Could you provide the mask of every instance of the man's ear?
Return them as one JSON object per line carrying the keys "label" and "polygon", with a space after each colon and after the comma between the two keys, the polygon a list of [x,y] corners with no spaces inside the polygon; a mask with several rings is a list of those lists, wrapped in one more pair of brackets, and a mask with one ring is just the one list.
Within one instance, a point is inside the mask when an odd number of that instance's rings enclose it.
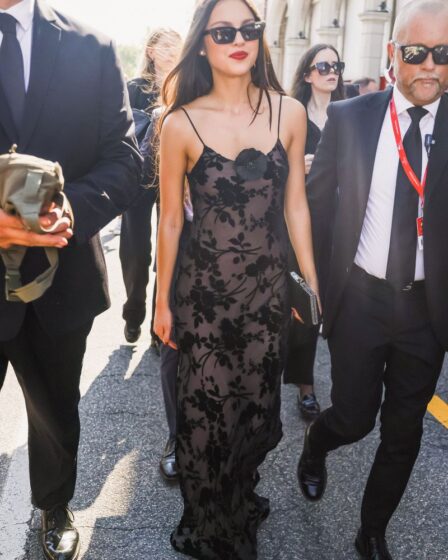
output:
{"label": "man's ear", "polygon": [[393,65],[394,62],[395,52],[396,47],[393,41],[389,41],[388,45],[387,46],[388,55],[390,63],[390,65]]}

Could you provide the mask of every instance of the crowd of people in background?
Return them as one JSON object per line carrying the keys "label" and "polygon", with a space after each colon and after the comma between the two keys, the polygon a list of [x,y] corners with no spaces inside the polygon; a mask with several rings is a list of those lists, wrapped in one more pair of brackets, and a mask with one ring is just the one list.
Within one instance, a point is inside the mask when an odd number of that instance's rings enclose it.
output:
{"label": "crowd of people in background", "polygon": [[[153,29],[144,46],[140,75],[127,83],[128,97],[114,50],[107,38],[90,33],[40,0],[0,0],[0,151],[5,153],[13,142],[24,152],[61,162],[72,217],[50,234],[28,232],[20,218],[0,210],[0,247],[30,246],[21,272],[25,279],[42,272],[43,246],[60,248],[60,265],[54,283],[42,297],[31,304],[0,300],[0,386],[9,361],[15,370],[26,399],[30,431],[29,450],[33,504],[42,511],[42,545],[47,560],[75,560],[79,555],[79,537],[69,505],[74,493],[79,432],[79,382],[86,341],[95,316],[109,306],[99,231],[115,217],[121,215],[120,258],[127,299],[123,306],[124,338],[136,345],[143,329],[151,330],[151,345],[160,357],[160,374],[167,420],[167,445],[159,452],[162,477],[179,482],[184,507],[182,517],[170,537],[176,551],[201,560],[256,560],[258,527],[270,514],[270,500],[256,492],[260,465],[282,437],[280,381],[298,386],[297,405],[307,428],[297,470],[298,486],[308,502],[322,499],[327,483],[326,457],[330,451],[363,438],[381,417],[381,438],[364,494],[355,548],[365,560],[391,560],[385,533],[409,481],[419,450],[424,413],[436,387],[448,341],[447,263],[448,153],[448,5],[442,0],[412,0],[398,15],[389,49],[393,80],[383,92],[373,77],[344,82],[344,62],[333,44],[313,44],[298,62],[291,92],[285,92],[276,77],[265,38],[265,26],[251,0],[203,0],[197,5],[186,40],[171,28]],[[314,386],[315,356],[320,333],[328,340],[332,364],[332,406],[322,412]],[[298,273],[317,300],[323,324],[306,325],[300,311],[289,304],[290,271]],[[54,222],[56,211],[52,206],[40,217],[42,227]],[[146,302],[151,266],[156,276],[151,302]],[[157,248],[151,244],[154,213],[157,217]],[[26,106],[17,104],[28,91],[34,94]],[[52,86],[47,90],[36,77],[38,71]],[[29,31],[34,26],[38,39],[31,45]],[[65,38],[59,44],[54,28]]]}

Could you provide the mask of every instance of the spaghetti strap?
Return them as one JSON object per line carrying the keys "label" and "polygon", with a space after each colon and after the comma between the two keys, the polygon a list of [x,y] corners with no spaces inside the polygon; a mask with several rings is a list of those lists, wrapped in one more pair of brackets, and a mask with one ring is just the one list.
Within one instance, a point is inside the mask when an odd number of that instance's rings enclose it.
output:
{"label": "spaghetti strap", "polygon": [[278,124],[278,134],[277,139],[280,139],[280,132],[281,116],[282,104],[283,96],[281,93],[280,98],[279,107]]}
{"label": "spaghetti strap", "polygon": [[205,144],[201,137],[192,120],[187,111],[184,107],[180,107],[187,117],[192,127],[202,144],[205,146]]}

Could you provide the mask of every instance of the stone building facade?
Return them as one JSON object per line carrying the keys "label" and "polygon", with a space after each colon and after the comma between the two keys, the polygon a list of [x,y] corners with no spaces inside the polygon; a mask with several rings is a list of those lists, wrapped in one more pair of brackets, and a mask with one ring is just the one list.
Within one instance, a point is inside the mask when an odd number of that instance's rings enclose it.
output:
{"label": "stone building facade", "polygon": [[260,0],[258,5],[267,22],[267,37],[276,70],[284,88],[289,89],[300,57],[312,45],[319,42],[332,44],[337,48],[346,64],[345,80],[353,80],[367,76],[377,80],[382,76],[387,65],[387,56],[386,45],[390,38],[392,25],[397,13],[409,0],[264,0]]}

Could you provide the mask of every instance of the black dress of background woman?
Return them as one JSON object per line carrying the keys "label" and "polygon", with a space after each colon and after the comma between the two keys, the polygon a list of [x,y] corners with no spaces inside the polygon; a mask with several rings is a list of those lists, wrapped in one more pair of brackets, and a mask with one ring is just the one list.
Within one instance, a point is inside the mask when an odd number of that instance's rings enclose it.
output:
{"label": "black dress of background woman", "polygon": [[[340,60],[338,53],[331,45],[323,44],[317,44],[309,49],[303,56],[298,66],[292,89],[292,96],[302,103],[307,111],[307,133],[305,149],[305,159],[306,173],[308,173],[321,136],[321,131],[327,118],[326,111],[330,102],[339,100],[344,98],[344,87],[342,76],[344,65]],[[284,374],[284,382],[294,384],[299,387],[298,403],[300,413],[305,420],[312,420],[320,413],[320,407],[314,392],[314,377],[313,373],[318,337],[318,327],[312,328],[307,328],[297,320],[292,319],[288,335],[288,350]],[[294,252],[290,246],[288,257],[289,270],[294,270],[300,273]]]}
{"label": "black dress of background woman", "polygon": [[[307,327],[297,320],[292,320],[288,332],[287,355],[284,372],[284,383],[288,384],[305,385],[314,385],[314,380],[313,372],[319,331],[319,327]],[[321,131],[317,125],[307,117],[307,134],[305,148],[305,154],[310,154],[314,155],[321,136]],[[295,255],[291,245],[288,252],[288,270],[293,270],[300,273]]]}

